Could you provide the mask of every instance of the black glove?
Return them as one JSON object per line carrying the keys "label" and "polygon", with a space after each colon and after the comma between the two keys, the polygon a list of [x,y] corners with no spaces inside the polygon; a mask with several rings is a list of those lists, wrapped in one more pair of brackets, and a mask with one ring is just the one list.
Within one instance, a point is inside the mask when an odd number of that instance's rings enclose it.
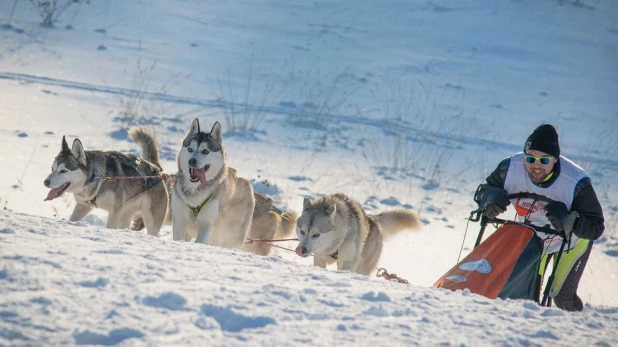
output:
{"label": "black glove", "polygon": [[483,212],[483,215],[490,219],[494,219],[495,218],[500,214],[506,211],[506,208],[504,208],[497,204],[490,204],[485,207],[485,208]]}
{"label": "black glove", "polygon": [[510,201],[508,197],[508,192],[502,188],[489,185],[485,185],[482,189],[483,189],[483,193],[481,199],[480,205],[483,209],[483,214],[490,219],[493,219],[501,213],[505,212],[508,205],[510,205]]}
{"label": "black glove", "polygon": [[564,232],[567,239],[573,230],[574,225],[577,218],[577,213],[573,212],[569,212],[567,206],[563,202],[557,201],[553,201],[546,204],[544,208],[546,212],[546,216],[552,225],[555,230],[560,232]]}

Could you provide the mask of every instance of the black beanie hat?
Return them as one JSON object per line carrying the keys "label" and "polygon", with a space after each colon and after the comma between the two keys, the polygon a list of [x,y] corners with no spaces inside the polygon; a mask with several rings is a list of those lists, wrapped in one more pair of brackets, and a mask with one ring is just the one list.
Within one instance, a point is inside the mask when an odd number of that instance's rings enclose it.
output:
{"label": "black beanie hat", "polygon": [[560,156],[560,148],[559,144],[558,135],[555,129],[552,125],[548,124],[542,124],[535,129],[528,137],[525,144],[524,151],[531,150],[535,150],[544,152],[557,158]]}

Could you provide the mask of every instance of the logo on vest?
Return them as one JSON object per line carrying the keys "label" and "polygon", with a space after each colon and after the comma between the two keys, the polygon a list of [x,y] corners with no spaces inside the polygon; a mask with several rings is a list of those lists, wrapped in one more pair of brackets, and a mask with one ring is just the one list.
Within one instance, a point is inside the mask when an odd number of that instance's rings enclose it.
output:
{"label": "logo on vest", "polygon": [[539,212],[544,215],[546,212],[544,208],[545,203],[541,201],[536,201],[533,206],[532,200],[528,199],[523,199],[519,198],[515,203],[515,209],[517,214],[522,217],[531,214],[531,215]]}

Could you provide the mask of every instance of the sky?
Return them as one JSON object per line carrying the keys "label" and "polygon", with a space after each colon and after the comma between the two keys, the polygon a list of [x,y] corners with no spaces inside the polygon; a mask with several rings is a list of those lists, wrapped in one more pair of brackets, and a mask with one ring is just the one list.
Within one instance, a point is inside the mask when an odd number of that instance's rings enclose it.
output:
{"label": "sky", "polygon": [[[618,187],[614,178],[618,169],[618,4],[611,1],[367,1],[234,1],[160,0],[147,2],[99,1],[70,6],[47,26],[30,1],[0,1],[0,161],[2,165],[0,188],[0,345],[194,345],[207,341],[213,345],[484,345],[616,345],[618,341]],[[312,267],[312,259],[276,249],[267,257],[171,240],[171,226],[164,227],[156,239],[141,232],[105,230],[106,212],[95,210],[81,222],[67,222],[75,202],[70,195],[44,203],[48,191],[43,185],[64,136],[80,139],[87,150],[114,150],[138,154],[138,146],[127,137],[127,128],[144,125],[158,136],[164,172],[174,173],[182,138],[196,117],[206,130],[219,120],[230,166],[284,210],[302,211],[302,200],[341,192],[356,200],[371,214],[391,209],[408,209],[418,212],[424,224],[420,230],[399,235],[386,243],[379,265],[407,280],[410,284],[389,283],[383,279]],[[471,198],[476,188],[502,159],[522,150],[527,134],[544,121],[557,126],[562,152],[589,173],[605,214],[606,233],[596,241],[578,291],[586,306],[582,313],[569,313],[524,301],[490,300],[474,294],[432,288],[432,284],[471,250],[480,226],[465,219],[476,206]],[[293,241],[281,245],[294,249]]]}

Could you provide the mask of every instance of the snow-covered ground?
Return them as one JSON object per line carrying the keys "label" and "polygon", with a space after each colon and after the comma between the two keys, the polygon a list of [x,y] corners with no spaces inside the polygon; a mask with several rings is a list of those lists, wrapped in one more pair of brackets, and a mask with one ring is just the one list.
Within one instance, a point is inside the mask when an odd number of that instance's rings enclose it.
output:
{"label": "snow-covered ground", "polygon": [[586,345],[611,346],[618,340],[618,308],[588,307],[583,313],[571,314],[556,308],[543,308],[530,301],[492,300],[467,292],[453,292],[420,286],[392,283],[379,279],[349,273],[324,270],[274,256],[261,257],[240,251],[154,238],[141,233],[103,229],[84,222],[75,223],[15,213],[1,212],[1,261],[6,265],[1,269],[0,342],[10,345],[164,345],[168,346],[189,345],[230,346],[236,345],[271,346],[299,345],[320,346],[346,345],[381,346],[412,345]]}
{"label": "snow-covered ground", "polygon": [[[105,344],[208,345],[391,345],[404,344],[533,345],[618,344],[618,97],[618,2],[612,1],[358,1],[241,1],[155,0],[146,2],[99,0],[69,7],[52,26],[43,26],[35,7],[28,1],[0,1],[0,205],[4,210],[0,215],[0,345]],[[127,128],[138,124],[154,130],[160,143],[164,169],[173,174],[180,141],[194,117],[207,129],[220,120],[230,165],[284,209],[301,211],[303,198],[341,192],[359,200],[370,214],[397,207],[419,211],[425,226],[419,231],[402,235],[387,243],[380,265],[408,280],[410,285],[311,267],[312,261],[280,249],[265,259],[240,252],[171,241],[169,226],[156,239],[137,232],[105,230],[106,214],[96,210],[81,223],[65,223],[74,204],[70,196],[43,203],[47,190],[43,185],[63,136],[81,139],[86,149],[116,150],[137,153],[137,147],[126,135]],[[488,300],[473,294],[433,289],[432,284],[456,262],[465,235],[462,257],[471,250],[479,225],[465,221],[473,207],[472,193],[502,158],[522,150],[526,136],[543,121],[557,126],[563,154],[581,164],[590,175],[605,212],[606,232],[596,243],[578,290],[586,305],[584,313],[568,313],[527,302]]]}

